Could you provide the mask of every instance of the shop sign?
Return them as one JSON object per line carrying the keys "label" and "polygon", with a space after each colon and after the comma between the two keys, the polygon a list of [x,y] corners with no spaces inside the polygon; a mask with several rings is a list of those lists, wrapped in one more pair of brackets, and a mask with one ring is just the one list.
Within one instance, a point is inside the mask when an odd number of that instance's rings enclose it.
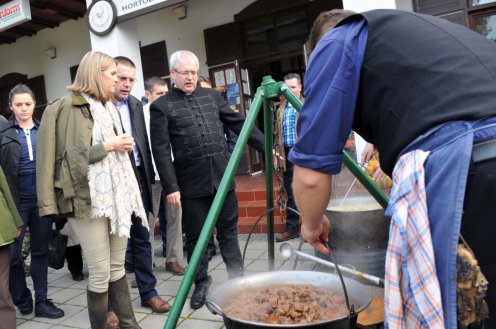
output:
{"label": "shop sign", "polygon": [[29,0],[14,0],[0,6],[0,32],[8,29],[12,27],[23,23],[27,21],[31,20],[31,14]]}
{"label": "shop sign", "polygon": [[167,7],[186,1],[184,0],[113,0],[117,10],[117,15],[119,23],[120,22],[136,17]]}

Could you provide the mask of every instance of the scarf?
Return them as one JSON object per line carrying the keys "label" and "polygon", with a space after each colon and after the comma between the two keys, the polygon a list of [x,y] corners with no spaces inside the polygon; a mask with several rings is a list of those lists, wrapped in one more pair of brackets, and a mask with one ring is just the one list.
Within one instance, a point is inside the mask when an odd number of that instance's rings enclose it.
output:
{"label": "scarf", "polygon": [[[131,222],[131,217],[133,213],[142,220],[142,225],[148,228],[147,217],[142,201],[139,186],[128,153],[124,152],[113,151],[107,153],[106,157],[95,163],[89,164],[89,184],[91,200],[91,218],[106,217],[110,219],[111,234],[129,237]],[[87,100],[90,106],[90,111],[94,120],[94,125],[92,135],[92,145],[105,142],[123,133],[121,121],[117,110],[111,102],[106,102],[105,105],[86,94],[82,93],[83,97]]]}

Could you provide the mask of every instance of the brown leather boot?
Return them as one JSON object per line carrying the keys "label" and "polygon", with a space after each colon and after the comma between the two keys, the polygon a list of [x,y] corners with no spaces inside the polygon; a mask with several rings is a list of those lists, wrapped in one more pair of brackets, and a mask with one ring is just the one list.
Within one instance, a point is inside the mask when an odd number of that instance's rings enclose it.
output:
{"label": "brown leather boot", "polygon": [[119,325],[121,329],[141,329],[136,320],[130,298],[129,290],[127,280],[125,275],[121,278],[114,282],[109,282],[109,297],[112,307],[118,318],[120,323]]}
{"label": "brown leather boot", "polygon": [[91,327],[93,329],[105,329],[106,320],[107,316],[108,298],[108,292],[100,293],[93,292],[87,289],[87,300],[88,310]]}

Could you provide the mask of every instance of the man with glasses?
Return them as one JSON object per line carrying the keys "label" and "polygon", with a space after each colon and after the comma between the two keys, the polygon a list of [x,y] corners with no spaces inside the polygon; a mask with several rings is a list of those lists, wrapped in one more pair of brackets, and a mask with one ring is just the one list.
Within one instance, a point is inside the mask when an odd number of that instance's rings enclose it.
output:
{"label": "man with glasses", "polygon": [[[136,80],[136,66],[128,57],[119,56],[114,58],[117,64],[117,71],[118,83],[115,89],[114,96],[117,101],[116,106],[120,114],[123,127],[125,132],[131,134],[135,142],[133,150],[130,154],[130,158],[136,173],[139,184],[144,206],[148,214],[151,210],[151,186],[154,173],[142,106],[140,100],[130,94]],[[130,236],[130,247],[132,262],[141,299],[141,305],[150,308],[155,312],[160,313],[168,312],[170,305],[159,296],[155,288],[157,282],[152,269],[152,253],[148,229],[142,225],[142,219],[133,215]]]}
{"label": "man with glasses", "polygon": [[[183,50],[173,53],[170,59],[171,76],[175,84],[168,93],[151,104],[151,111],[150,129],[153,154],[167,202],[183,209],[183,217],[186,234],[186,246],[189,262],[227,165],[229,156],[223,129],[225,125],[236,134],[240,133],[244,120],[241,114],[232,110],[218,91],[197,86],[199,65],[198,58],[191,52]],[[231,184],[217,221],[216,225],[221,254],[226,266],[229,278],[233,278],[242,275],[243,264],[237,236],[238,208],[234,185]],[[190,304],[191,308],[198,309],[204,305],[211,279],[207,274],[208,266],[207,254],[204,254],[195,279],[195,287]],[[258,151],[263,152],[263,134],[255,127],[248,142]],[[174,162],[172,162],[171,147],[173,152]]]}

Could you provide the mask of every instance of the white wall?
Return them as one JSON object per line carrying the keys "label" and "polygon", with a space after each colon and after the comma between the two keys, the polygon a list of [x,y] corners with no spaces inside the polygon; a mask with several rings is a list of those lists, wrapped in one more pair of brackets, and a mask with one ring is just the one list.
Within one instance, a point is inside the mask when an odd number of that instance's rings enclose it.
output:
{"label": "white wall", "polygon": [[[30,78],[40,75],[44,75],[47,95],[49,101],[59,98],[67,93],[65,87],[71,83],[70,78],[70,67],[78,64],[85,53],[91,49],[88,29],[84,19],[72,20],[63,23],[58,27],[51,29],[45,29],[30,37],[25,37],[18,39],[14,44],[5,44],[0,46],[0,77],[6,74],[15,72],[25,74]],[[42,52],[49,47],[56,47],[57,56],[55,59],[50,59]]]}
{"label": "white wall", "polygon": [[372,0],[343,0],[343,8],[349,10],[357,12],[361,12],[376,9],[396,9],[396,0],[376,0],[370,1]]}
{"label": "white wall", "polygon": [[228,23],[234,21],[234,14],[237,14],[250,4],[255,0],[191,0],[187,2],[187,18],[179,21],[174,15],[172,8],[166,8],[137,18],[139,38],[142,46],[154,43],[162,40],[166,41],[167,52],[169,56],[175,51],[185,49],[194,52],[199,58],[202,76],[207,74],[206,65],[206,54],[203,30],[212,27]]}
{"label": "white wall", "polygon": [[[66,21],[58,27],[51,29],[45,29],[30,37],[23,37],[14,43],[0,46],[0,77],[6,74],[15,72],[27,74],[29,78],[43,74],[45,78],[45,82],[48,101],[54,100],[66,94],[66,86],[70,84],[70,78],[69,67],[78,64],[85,53],[91,49],[90,33],[86,23],[85,19]],[[137,36],[133,34],[132,39],[138,38],[142,46],[165,40],[169,57],[175,50],[186,49],[192,51],[199,57],[202,75],[208,74],[205,66],[206,60],[206,54],[203,30],[212,27],[234,21],[233,16],[256,0],[189,0],[187,4],[187,18],[179,21],[174,15],[172,7],[159,10],[126,22],[119,23],[117,29],[121,24],[121,29],[125,31],[127,25],[136,26]],[[56,47],[58,58],[51,60],[42,51],[50,47]],[[141,96],[140,88],[135,88],[134,94],[137,98]],[[139,47],[133,53],[139,51]]]}

